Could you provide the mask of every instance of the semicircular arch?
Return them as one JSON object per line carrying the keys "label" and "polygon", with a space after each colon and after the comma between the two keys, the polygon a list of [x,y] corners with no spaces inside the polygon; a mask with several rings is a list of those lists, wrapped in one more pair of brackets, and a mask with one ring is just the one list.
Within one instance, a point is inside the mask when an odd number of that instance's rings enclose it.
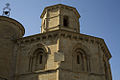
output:
{"label": "semicircular arch", "polygon": [[[72,51],[72,53],[76,52],[80,52],[85,54],[86,56],[90,56],[90,52],[88,48],[84,45],[82,43],[78,43],[74,45]],[[89,55],[88,53],[89,51]],[[73,53],[73,55],[74,55],[74,54]]]}
{"label": "semicircular arch", "polygon": [[41,49],[45,52],[43,53],[47,53],[46,54],[50,52],[48,47],[44,44],[42,43],[38,43],[40,44],[37,44],[33,46],[32,47],[28,55],[31,56],[33,56],[35,51],[38,49]]}

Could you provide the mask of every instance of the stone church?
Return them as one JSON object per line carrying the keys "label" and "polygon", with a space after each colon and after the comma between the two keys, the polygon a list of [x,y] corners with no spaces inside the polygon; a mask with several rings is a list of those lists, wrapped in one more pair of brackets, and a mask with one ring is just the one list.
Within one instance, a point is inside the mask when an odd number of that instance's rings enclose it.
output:
{"label": "stone church", "polygon": [[23,37],[25,32],[25,30],[21,23],[15,20],[8,17],[2,16],[0,16],[0,80],[112,80],[111,73],[111,71],[109,61],[111,57],[111,55],[103,39],[96,37],[80,33],[80,25],[79,21],[80,15],[76,9],[76,8],[69,6],[61,4],[56,4],[58,5],[54,5],[46,7],[43,11],[40,17],[42,19],[41,28],[41,33],[35,35],[31,35],[26,37]]}

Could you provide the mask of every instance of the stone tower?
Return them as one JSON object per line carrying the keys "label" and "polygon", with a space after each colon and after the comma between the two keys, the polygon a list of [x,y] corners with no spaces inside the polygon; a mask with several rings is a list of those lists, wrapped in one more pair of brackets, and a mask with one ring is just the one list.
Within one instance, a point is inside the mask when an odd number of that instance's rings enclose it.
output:
{"label": "stone tower", "polygon": [[[34,35],[25,37],[22,37],[24,33],[24,29],[21,24],[14,20],[9,18],[4,17],[0,17],[0,19],[5,18],[4,22],[0,22],[0,30],[3,35],[6,35],[1,38],[0,39],[4,43],[1,49],[0,47],[0,52],[3,51],[3,53],[0,53],[0,61],[5,61],[0,64],[0,77],[3,78],[10,80],[112,80],[110,67],[109,60],[111,57],[111,55],[103,39],[83,34],[80,33],[80,27],[79,20],[80,16],[76,9],[72,7],[61,4],[57,4],[52,6],[46,7],[43,11],[42,15],[40,17],[42,20],[41,29],[41,33],[39,34]],[[13,31],[8,31],[8,33],[12,34],[12,37],[10,34],[9,39],[6,39],[7,34],[8,35],[6,30],[12,28]],[[1,71],[5,71],[7,68],[9,72],[1,72]],[[4,67],[4,64],[6,64],[9,66]],[[9,57],[5,55],[8,53]],[[9,22],[5,21],[9,19]],[[14,21],[11,24],[10,21]],[[3,29],[5,25],[6,29]],[[13,33],[17,33],[13,36]],[[4,59],[4,57],[6,58],[8,59]],[[12,64],[8,63],[11,62]],[[8,25],[5,24],[7,23]],[[13,46],[10,45],[12,44]]]}
{"label": "stone tower", "polygon": [[55,5],[48,7],[45,8],[41,16],[42,22],[41,32],[44,33],[42,32],[47,32],[55,30],[65,30],[79,33],[80,32],[79,25],[79,20],[80,16],[78,12],[75,8],[72,7],[59,4],[57,5]]}
{"label": "stone tower", "polygon": [[16,65],[14,64],[16,64],[15,59],[16,61],[16,52],[17,54],[16,48],[17,50],[16,44],[17,46],[16,41],[17,39],[22,38],[22,37],[24,34],[24,29],[22,25],[18,22],[15,20],[4,16],[0,16],[0,77],[2,80],[6,79],[11,80],[13,79],[13,75],[15,74],[15,69]]}

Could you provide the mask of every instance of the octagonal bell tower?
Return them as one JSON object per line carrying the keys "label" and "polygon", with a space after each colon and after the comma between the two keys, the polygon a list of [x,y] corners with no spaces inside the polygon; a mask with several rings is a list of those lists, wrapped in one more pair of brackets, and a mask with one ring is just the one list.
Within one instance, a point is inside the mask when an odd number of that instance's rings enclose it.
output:
{"label": "octagonal bell tower", "polygon": [[42,15],[40,17],[42,20],[41,29],[41,33],[47,32],[49,31],[60,30],[60,29],[69,31],[78,32],[79,34],[80,30],[80,26],[79,21],[80,16],[77,10],[75,9],[77,8],[75,8],[61,4],[57,4],[57,5],[50,6],[45,8],[43,11]]}

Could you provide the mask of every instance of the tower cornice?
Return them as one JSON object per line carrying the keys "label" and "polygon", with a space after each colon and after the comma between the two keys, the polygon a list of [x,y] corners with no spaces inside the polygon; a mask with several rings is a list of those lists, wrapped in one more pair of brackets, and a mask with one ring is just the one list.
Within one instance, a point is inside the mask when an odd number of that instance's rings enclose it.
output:
{"label": "tower cornice", "polygon": [[61,4],[59,4],[55,5],[49,6],[45,8],[44,9],[40,17],[40,18],[44,18],[43,17],[47,10],[58,8],[63,9],[61,8],[66,8],[72,10],[78,17],[79,19],[81,17],[77,10],[76,9],[76,8],[69,6]]}

